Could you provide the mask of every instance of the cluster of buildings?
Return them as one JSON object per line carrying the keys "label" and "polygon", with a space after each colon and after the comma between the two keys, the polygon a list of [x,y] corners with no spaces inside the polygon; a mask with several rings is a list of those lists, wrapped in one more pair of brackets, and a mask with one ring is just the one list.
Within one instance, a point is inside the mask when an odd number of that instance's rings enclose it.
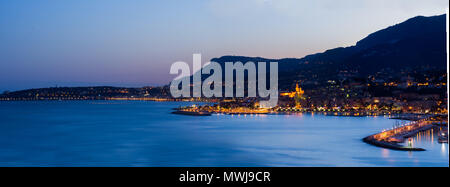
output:
{"label": "cluster of buildings", "polygon": [[355,78],[353,74],[348,74],[338,78],[325,81],[321,84],[310,85],[306,84],[307,88],[302,89],[298,84],[301,80],[296,82],[292,91],[280,92],[279,106],[281,110],[320,111],[327,111],[338,112],[347,111],[363,113],[380,113],[384,114],[399,113],[419,113],[448,114],[447,108],[448,104],[447,95],[447,77],[446,73],[438,73],[431,71],[431,73],[422,72],[418,73],[402,73],[397,76],[387,73],[379,73],[373,76],[369,76],[365,79]]}

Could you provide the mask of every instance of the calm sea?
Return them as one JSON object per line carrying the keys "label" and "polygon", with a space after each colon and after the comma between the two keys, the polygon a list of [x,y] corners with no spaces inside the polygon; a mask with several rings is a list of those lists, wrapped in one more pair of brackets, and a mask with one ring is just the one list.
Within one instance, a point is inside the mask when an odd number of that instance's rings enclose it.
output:
{"label": "calm sea", "polygon": [[423,133],[414,140],[414,145],[428,149],[423,152],[411,152],[395,151],[372,146],[360,141],[363,137],[393,126],[396,121],[383,117],[341,117],[318,115],[237,115],[187,116],[170,114],[172,108],[192,104],[183,102],[108,101],[32,101],[28,102],[0,102],[0,166],[444,166],[449,167],[448,144],[438,144],[436,131]]}

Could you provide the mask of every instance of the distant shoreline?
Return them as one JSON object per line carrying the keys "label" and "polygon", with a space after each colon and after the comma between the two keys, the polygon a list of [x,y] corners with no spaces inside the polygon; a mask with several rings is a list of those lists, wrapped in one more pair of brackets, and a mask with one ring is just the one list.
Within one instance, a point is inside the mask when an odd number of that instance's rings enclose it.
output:
{"label": "distant shoreline", "polygon": [[[353,115],[353,113],[357,113],[359,112],[348,112],[351,114],[345,115],[337,112],[331,111],[291,111],[285,112],[287,111],[278,112],[273,111],[265,113],[257,113],[262,115],[266,114],[267,115],[285,115],[308,114],[315,114],[329,116],[352,117],[366,117],[389,116],[393,116],[388,119],[401,120],[415,121],[421,118],[419,116],[428,115],[430,114],[416,113],[404,113],[382,114],[378,114],[376,115],[359,113],[358,115]],[[39,99],[17,100],[3,100],[0,97],[0,103],[5,102],[31,102],[35,101],[39,102],[52,101],[58,102],[59,101],[116,101],[142,101],[165,102],[194,102],[211,103],[215,103],[216,101],[196,99],[193,98],[189,99],[180,99],[158,98],[129,98],[125,99],[123,98],[119,99],[115,98],[113,99],[109,98],[105,99],[48,99]],[[245,113],[231,112],[230,115],[232,114],[234,115],[257,114],[255,113]],[[229,113],[223,112],[219,114],[227,114]],[[438,114],[441,115],[449,115],[447,114]],[[216,114],[216,111],[211,113]],[[174,110],[178,110],[175,107]]]}

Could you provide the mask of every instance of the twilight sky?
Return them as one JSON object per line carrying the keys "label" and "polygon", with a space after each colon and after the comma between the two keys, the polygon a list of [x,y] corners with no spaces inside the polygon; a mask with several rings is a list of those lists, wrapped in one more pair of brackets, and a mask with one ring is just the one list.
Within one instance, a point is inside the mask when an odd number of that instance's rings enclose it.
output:
{"label": "twilight sky", "polygon": [[170,65],[176,61],[185,61],[192,64],[192,53],[202,53],[202,62],[225,55],[260,56],[270,58],[299,57],[337,47],[354,45],[357,41],[371,33],[418,15],[431,16],[445,13],[448,6],[448,0],[264,0],[99,0],[0,0],[0,91],[55,86],[86,86],[91,85],[132,86],[160,85],[169,83],[175,75],[169,75]]}

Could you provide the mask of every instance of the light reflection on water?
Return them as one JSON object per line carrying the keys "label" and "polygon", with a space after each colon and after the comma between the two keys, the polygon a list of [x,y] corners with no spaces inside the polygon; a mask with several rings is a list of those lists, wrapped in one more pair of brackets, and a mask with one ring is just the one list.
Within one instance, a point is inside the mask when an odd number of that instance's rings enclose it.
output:
{"label": "light reflection on water", "polygon": [[415,135],[415,136],[411,137],[406,141],[405,141],[404,145],[407,146],[411,145],[413,147],[418,147],[427,149],[432,149],[434,150],[440,147],[440,151],[442,156],[448,155],[448,143],[439,143],[438,141],[438,137],[439,137],[438,133],[442,131],[444,129],[441,127],[436,127],[429,130],[420,132]]}
{"label": "light reflection on water", "polygon": [[447,144],[441,144],[441,152],[442,156],[446,156],[444,155],[448,154],[447,148],[449,147],[445,145]]}
{"label": "light reflection on water", "polygon": [[438,145],[435,133],[420,134],[413,138],[413,145],[427,149],[423,152],[413,152],[395,151],[372,146],[360,141],[363,137],[376,133],[385,128],[391,128],[396,121],[383,117],[348,117],[326,116],[315,114],[281,115],[237,115],[187,116],[170,114],[172,108],[191,104],[176,102],[114,101],[54,101],[50,102],[0,102],[0,166],[443,166],[448,167],[448,144]]}

